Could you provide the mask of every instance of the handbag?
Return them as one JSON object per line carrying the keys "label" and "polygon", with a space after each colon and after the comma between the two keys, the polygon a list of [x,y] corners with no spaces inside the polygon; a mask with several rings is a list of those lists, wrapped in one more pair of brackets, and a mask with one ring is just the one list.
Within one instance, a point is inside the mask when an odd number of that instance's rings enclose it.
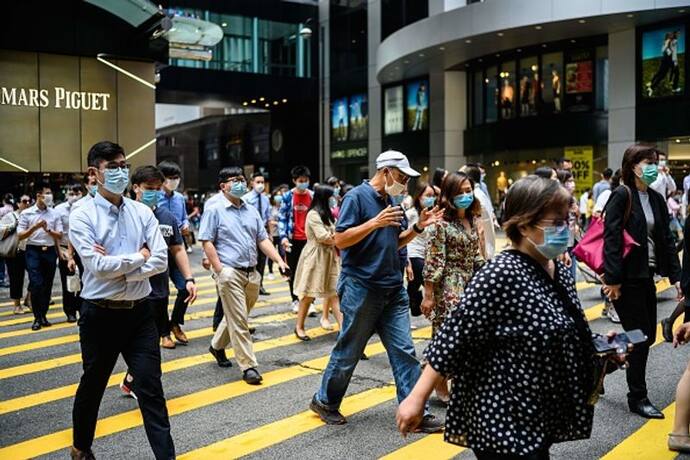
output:
{"label": "handbag", "polygon": [[0,257],[7,258],[15,258],[17,250],[19,241],[17,231],[18,220],[12,211],[11,215],[15,220],[15,221],[13,226],[8,229],[4,237],[0,241]]}
{"label": "handbag", "polygon": [[[604,216],[600,219],[593,220],[584,236],[573,250],[574,255],[587,266],[595,272],[600,275],[604,273]],[[632,204],[632,195],[630,190],[627,186],[622,185],[626,189],[628,196],[627,206],[625,213],[622,233],[623,239],[623,258],[625,258],[634,247],[639,245],[629,233],[625,229],[630,216]]]}

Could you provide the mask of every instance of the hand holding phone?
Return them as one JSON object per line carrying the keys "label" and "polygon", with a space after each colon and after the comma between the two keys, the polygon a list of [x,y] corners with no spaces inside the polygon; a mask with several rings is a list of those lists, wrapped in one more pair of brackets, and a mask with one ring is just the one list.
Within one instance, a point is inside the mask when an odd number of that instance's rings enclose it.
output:
{"label": "hand holding phone", "polygon": [[628,353],[628,345],[635,345],[643,343],[647,340],[647,336],[639,329],[635,329],[624,333],[619,333],[612,337],[604,335],[598,335],[594,337],[593,341],[596,352],[602,354],[623,354]]}

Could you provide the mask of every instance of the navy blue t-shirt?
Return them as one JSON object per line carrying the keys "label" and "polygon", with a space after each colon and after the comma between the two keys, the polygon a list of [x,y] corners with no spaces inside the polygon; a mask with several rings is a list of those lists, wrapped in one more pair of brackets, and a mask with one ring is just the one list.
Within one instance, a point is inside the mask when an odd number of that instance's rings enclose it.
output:
{"label": "navy blue t-shirt", "polygon": [[[153,211],[154,215],[158,221],[159,225],[159,229],[168,247],[175,245],[183,245],[183,240],[179,228],[179,223],[173,214],[165,208],[158,206]],[[152,290],[148,297],[152,299],[160,299],[169,297],[169,270],[150,277],[149,280]],[[168,254],[169,263],[174,264],[174,261],[169,251]]]}
{"label": "navy blue t-shirt", "polygon": [[[376,229],[356,244],[341,251],[342,267],[342,274],[356,278],[370,288],[393,288],[402,286],[402,277],[398,245],[401,228],[393,226]],[[336,226],[336,232],[343,232],[350,228],[358,226],[374,218],[391,203],[389,197],[385,198],[373,189],[367,180],[350,191],[344,196]]]}

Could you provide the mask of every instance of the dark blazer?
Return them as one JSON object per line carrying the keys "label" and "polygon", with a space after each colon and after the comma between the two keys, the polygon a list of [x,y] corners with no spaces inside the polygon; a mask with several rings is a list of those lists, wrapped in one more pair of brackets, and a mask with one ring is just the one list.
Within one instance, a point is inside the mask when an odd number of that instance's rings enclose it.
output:
{"label": "dark blazer", "polygon": [[[632,205],[630,216],[625,228],[639,245],[633,248],[624,261],[622,255],[622,229],[629,196],[625,188],[622,184],[612,192],[605,208],[604,243],[604,278],[606,283],[613,285],[620,284],[627,280],[648,278],[654,275],[649,268],[646,218],[636,188],[631,187]],[[667,205],[665,199],[657,192],[648,187],[649,200],[653,211],[655,222],[653,236],[655,246],[656,266],[656,271],[660,276],[668,277],[672,284],[680,280],[681,271],[677,253],[669,225],[669,218]]]}

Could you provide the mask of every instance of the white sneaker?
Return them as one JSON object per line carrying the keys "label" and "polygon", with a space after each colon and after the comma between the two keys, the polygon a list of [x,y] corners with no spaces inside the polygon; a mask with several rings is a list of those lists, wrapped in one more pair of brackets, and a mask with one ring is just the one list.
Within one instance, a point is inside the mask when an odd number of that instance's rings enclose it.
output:
{"label": "white sneaker", "polygon": [[270,273],[266,275],[266,279],[272,281],[276,279],[275,275],[272,273]]}
{"label": "white sneaker", "polygon": [[621,322],[619,317],[613,305],[610,305],[607,312],[607,316],[611,322],[618,324]]}
{"label": "white sneaker", "polygon": [[308,317],[316,317],[317,315],[317,311],[315,307],[314,303],[312,303],[309,308],[308,311]]}
{"label": "white sneaker", "polygon": [[187,253],[191,253],[190,254],[193,252],[193,248],[191,246],[186,249]]}
{"label": "white sneaker", "polygon": [[296,300],[292,302],[292,313],[298,313],[299,309],[299,301]]}

